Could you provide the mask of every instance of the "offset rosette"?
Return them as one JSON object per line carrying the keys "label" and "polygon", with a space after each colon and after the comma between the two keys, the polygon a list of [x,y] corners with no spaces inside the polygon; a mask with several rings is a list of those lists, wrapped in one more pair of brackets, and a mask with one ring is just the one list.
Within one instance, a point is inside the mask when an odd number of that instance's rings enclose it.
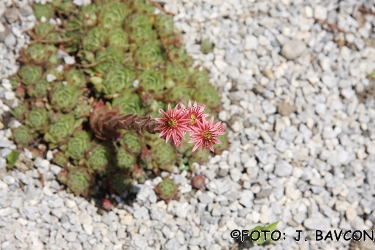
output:
{"label": "offset rosette", "polygon": [[30,65],[26,65],[22,67],[19,74],[22,81],[25,85],[28,85],[32,83],[35,83],[41,78],[42,74],[42,68],[39,66]]}
{"label": "offset rosette", "polygon": [[16,143],[25,146],[34,141],[35,135],[27,126],[21,126],[14,129],[13,130],[13,136]]}
{"label": "offset rosette", "polygon": [[173,47],[168,49],[168,56],[171,61],[175,64],[179,64],[183,65],[183,67],[187,68],[192,66],[193,65],[193,61],[191,57],[187,54],[185,48],[178,48],[170,46],[168,47]]}
{"label": "offset rosette", "polygon": [[104,143],[100,143],[102,144],[98,144],[95,146],[87,153],[86,158],[87,159],[86,163],[91,172],[96,172],[103,173],[109,164],[110,163],[111,151],[108,146]]}
{"label": "offset rosette", "polygon": [[178,32],[177,31],[175,27],[173,19],[171,16],[164,14],[160,14],[156,16],[155,25],[156,29],[157,29],[160,36],[164,38],[174,35]]}
{"label": "offset rosette", "polygon": [[62,32],[64,40],[66,40],[65,51],[68,53],[74,53],[78,51],[81,46],[82,40],[81,33],[82,35],[84,25],[83,21],[81,19],[74,17],[70,17],[66,25],[65,26],[66,30]]}
{"label": "offset rosette", "polygon": [[44,140],[48,142],[50,142],[50,147],[52,148],[58,146],[55,144],[59,144],[67,141],[72,134],[75,129],[81,125],[81,120],[75,120],[74,115],[70,113],[66,114],[57,113],[51,115],[50,118],[51,123],[48,131],[44,136]]}
{"label": "offset rosette", "polygon": [[83,20],[85,26],[95,26],[97,23],[97,18],[98,20],[97,14],[98,6],[94,4],[91,4],[83,6],[81,12],[78,13],[80,19]]}
{"label": "offset rosette", "polygon": [[83,49],[89,51],[93,51],[97,50],[102,47],[103,47],[104,43],[105,36],[105,32],[103,28],[101,27],[95,27],[91,29],[90,29],[84,38],[82,42],[83,44]]}
{"label": "offset rosette", "polygon": [[42,99],[47,96],[48,92],[48,88],[50,85],[50,83],[45,80],[40,80],[35,83],[27,86],[27,91],[28,95],[37,99]]}
{"label": "offset rosette", "polygon": [[200,103],[203,103],[210,108],[213,109],[219,108],[221,102],[219,94],[217,90],[214,86],[210,85],[205,85],[207,86],[203,86],[195,90],[193,94],[193,99]]}
{"label": "offset rosette", "polygon": [[96,89],[100,92],[102,92],[108,95],[111,94],[121,93],[124,90],[133,88],[133,83],[135,79],[135,72],[127,68],[120,66],[110,70],[109,71],[105,76],[103,80],[102,84],[95,85]]}
{"label": "offset rosette", "polygon": [[131,153],[128,152],[125,147],[121,147],[117,149],[115,160],[116,162],[116,166],[123,170],[132,171],[136,162],[136,160],[135,156]]}
{"label": "offset rosette", "polygon": [[198,89],[204,86],[209,85],[209,76],[207,72],[205,71],[199,71],[191,74],[189,78],[189,85]]}
{"label": "offset rosette", "polygon": [[54,9],[49,6],[45,4],[46,5],[39,4],[35,4],[34,7],[34,11],[33,13],[37,20],[39,20],[43,17],[44,17],[48,20],[54,16]]}
{"label": "offset rosette", "polygon": [[138,13],[141,14],[148,16],[153,15],[155,10],[154,6],[150,4],[149,4],[144,0],[129,0],[128,3],[131,8],[132,9]]}
{"label": "offset rosette", "polygon": [[14,117],[19,120],[22,121],[25,119],[25,116],[29,109],[29,107],[28,103],[20,102],[11,112]]}
{"label": "offset rosette", "polygon": [[125,56],[123,52],[115,47],[111,46],[108,46],[105,50],[101,50],[97,52],[94,62],[99,63],[95,68],[95,72],[98,72],[102,74],[105,74],[108,70],[116,68],[117,66],[121,64],[124,59]]}
{"label": "offset rosette", "polygon": [[120,144],[123,146],[125,146],[128,151],[134,155],[138,155],[141,151],[142,147],[142,145],[139,139],[139,135],[135,132],[127,131],[120,140]]}
{"label": "offset rosette", "polygon": [[67,145],[67,151],[66,151],[68,156],[77,162],[84,158],[85,152],[90,149],[91,133],[81,130],[80,131],[76,131],[73,135],[73,136],[69,141]]}
{"label": "offset rosette", "polygon": [[152,152],[154,157],[154,166],[159,168],[160,169],[168,171],[172,171],[173,165],[176,159],[176,154],[175,147],[170,143],[165,143],[164,141],[158,140],[156,140],[152,148]]}
{"label": "offset rosette", "polygon": [[188,100],[192,100],[191,99],[192,88],[186,85],[178,85],[175,87],[170,88],[169,92],[167,93],[165,98],[167,102],[176,103],[176,104],[180,102],[185,103],[187,103]]}
{"label": "offset rosette", "polygon": [[139,76],[139,86],[143,87],[143,89],[147,92],[154,91],[156,95],[165,88],[164,81],[163,73],[152,70],[144,70]]}
{"label": "offset rosette", "polygon": [[51,53],[46,53],[46,49],[47,47],[40,43],[36,43],[31,45],[24,51],[24,58],[29,62],[33,62],[36,64],[42,64],[48,61],[50,54]]}
{"label": "offset rosette", "polygon": [[58,151],[53,154],[53,161],[58,165],[62,167],[66,167],[68,164],[68,159],[66,155],[60,151]]}
{"label": "offset rosette", "polygon": [[178,198],[177,197],[177,193],[178,187],[174,182],[172,179],[165,179],[159,183],[155,188],[155,192],[157,193],[159,198],[164,200],[167,202],[168,202],[172,199]]}
{"label": "offset rosette", "polygon": [[126,5],[125,3],[119,2],[113,2],[111,3],[107,3],[101,6],[100,9],[99,20],[102,26],[107,29],[111,29],[115,27],[121,27],[126,17],[131,11]]}
{"label": "offset rosette", "polygon": [[124,91],[121,96],[114,98],[112,102],[112,106],[114,107],[118,106],[120,109],[120,114],[142,114],[141,109],[141,98],[137,94],[129,92],[130,91]]}
{"label": "offset rosette", "polygon": [[184,65],[180,64],[175,64],[171,62],[169,62],[166,67],[166,76],[167,78],[172,80],[177,84],[187,84],[189,77],[193,70],[189,68],[186,68]]}
{"label": "offset rosette", "polygon": [[163,48],[161,43],[157,41],[152,41],[140,46],[139,47],[136,51],[135,54],[135,59],[145,68],[153,67],[157,66],[161,64],[166,60],[165,55],[163,51]]}
{"label": "offset rosette", "polygon": [[45,108],[44,107],[38,108],[35,107],[31,109],[31,111],[26,114],[26,118],[25,122],[29,127],[35,131],[40,131],[43,133],[47,131],[48,129],[48,114]]}
{"label": "offset rosette", "polygon": [[[207,148],[205,148],[203,152],[197,150],[191,153],[191,155],[188,159],[189,164],[196,162],[200,164],[201,164],[208,161],[210,154],[210,150]],[[215,148],[216,150],[216,147]]]}
{"label": "offset rosette", "polygon": [[157,32],[152,27],[152,18],[144,15],[135,14],[130,17],[130,19],[126,25],[126,30],[128,31],[130,35],[131,41],[137,44],[137,45],[141,45],[146,42],[155,40],[157,37]]}
{"label": "offset rosette", "polygon": [[65,80],[69,83],[67,84],[70,85],[74,87],[81,88],[85,86],[86,85],[85,76],[81,71],[74,69],[72,69],[66,72],[66,76]]}
{"label": "offset rosette", "polygon": [[82,91],[73,86],[69,85],[64,86],[62,83],[58,83],[60,84],[56,84],[55,88],[50,92],[50,100],[53,108],[65,112],[71,112],[72,109],[77,105],[78,101],[78,99]]}
{"label": "offset rosette", "polygon": [[[55,41],[59,40],[59,36],[57,32],[53,32],[51,31],[55,29],[53,25],[47,22],[41,22],[36,25],[34,30],[35,32],[36,38],[39,38],[43,36],[43,40]],[[48,33],[48,35],[44,36],[44,35]]]}
{"label": "offset rosette", "polygon": [[67,179],[67,185],[70,190],[77,195],[83,194],[81,195],[87,196],[89,187],[90,187],[91,178],[89,174],[86,170],[85,168],[71,168],[70,167],[69,172]]}
{"label": "offset rosette", "polygon": [[127,35],[124,30],[120,27],[116,27],[118,28],[114,28],[109,31],[106,38],[106,44],[110,46],[112,46],[122,51],[124,51],[128,50],[129,47],[129,43]]}

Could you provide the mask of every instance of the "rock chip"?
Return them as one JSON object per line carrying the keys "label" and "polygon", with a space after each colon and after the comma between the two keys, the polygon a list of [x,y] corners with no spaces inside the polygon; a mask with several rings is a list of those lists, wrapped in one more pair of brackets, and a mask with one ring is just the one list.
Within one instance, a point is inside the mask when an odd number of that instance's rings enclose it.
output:
{"label": "rock chip", "polygon": [[306,49],[306,44],[301,41],[297,40],[293,40],[284,44],[281,51],[281,55],[287,59],[290,60],[296,59],[298,57],[302,54],[303,54]]}

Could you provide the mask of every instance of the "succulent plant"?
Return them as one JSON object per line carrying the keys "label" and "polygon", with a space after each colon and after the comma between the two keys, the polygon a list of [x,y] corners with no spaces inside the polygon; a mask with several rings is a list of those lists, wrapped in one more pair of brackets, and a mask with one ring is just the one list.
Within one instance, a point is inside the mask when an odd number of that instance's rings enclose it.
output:
{"label": "succulent plant", "polygon": [[80,120],[75,120],[74,115],[72,114],[67,114],[55,113],[50,116],[50,119],[51,123],[49,127],[49,131],[44,134],[44,139],[45,141],[50,142],[50,146],[55,147],[59,144],[67,141],[72,134],[73,134],[74,130],[80,126],[82,121]]}
{"label": "succulent plant", "polygon": [[68,160],[64,153],[63,153],[59,151],[58,151],[53,154],[53,160],[56,164],[60,166],[65,167],[68,165]]}
{"label": "succulent plant", "polygon": [[79,130],[74,133],[72,138],[69,141],[67,145],[67,155],[71,158],[77,162],[79,162],[82,158],[83,160],[86,151],[90,150],[90,148],[91,134],[88,132],[83,130]]}
{"label": "succulent plant", "polygon": [[69,173],[67,177],[67,181],[66,184],[71,191],[78,195],[82,194],[82,195],[86,196],[88,192],[88,190],[90,186],[90,182],[91,178],[89,174],[86,170],[87,169],[83,168],[77,167],[79,168],[71,168],[69,169]]}
{"label": "succulent plant", "polygon": [[48,20],[53,17],[54,13],[54,9],[47,5],[37,4],[34,7],[34,13],[35,17],[39,20],[43,17],[44,17]]}
{"label": "succulent plant", "polygon": [[110,148],[104,143],[100,143],[102,144],[98,144],[91,149],[87,154],[87,161],[86,163],[91,172],[96,172],[101,173],[105,171],[110,162],[111,152]]}
{"label": "succulent plant", "polygon": [[116,164],[119,168],[124,170],[131,171],[134,169],[134,165],[136,161],[136,157],[131,153],[127,151],[125,147],[121,147],[116,150]]}
{"label": "succulent plant", "polygon": [[77,88],[73,86],[69,85],[65,85],[61,83],[57,84],[56,84],[54,89],[51,93],[50,98],[52,106],[54,109],[63,111],[64,112],[69,112],[77,105],[79,96],[81,91]]}
{"label": "succulent plant", "polygon": [[133,132],[129,131],[125,133],[120,140],[120,144],[126,147],[127,150],[134,155],[136,155],[140,154],[142,147],[141,141],[139,139],[139,135],[135,132]]}
{"label": "succulent plant", "polygon": [[20,77],[23,83],[26,85],[33,83],[35,83],[41,78],[42,72],[42,68],[38,66],[30,65],[26,65],[20,69]]}
{"label": "succulent plant", "polygon": [[105,198],[102,200],[102,207],[108,211],[110,211],[112,208],[112,203],[109,199]]}
{"label": "succulent plant", "polygon": [[[202,162],[208,159],[210,152],[191,152],[193,144],[189,143],[188,135],[178,148],[159,138],[158,122],[152,118],[160,117],[159,109],[166,110],[169,103],[173,104],[182,101],[185,105],[190,98],[206,105],[206,112],[219,110],[220,102],[217,90],[208,83],[208,73],[204,71],[200,72],[192,67],[193,62],[183,45],[182,35],[175,27],[171,15],[154,15],[154,6],[145,0],[94,0],[92,4],[77,8],[71,0],[52,0],[52,4],[34,4],[35,14],[38,20],[30,34],[34,41],[20,53],[20,71],[9,80],[20,104],[12,110],[12,115],[23,124],[12,131],[19,148],[28,148],[34,156],[46,152],[35,148],[36,143],[53,152],[53,162],[63,168],[58,177],[60,181],[68,186],[74,193],[86,195],[90,192],[98,192],[100,187],[92,186],[95,177],[111,190],[120,194],[130,190],[134,179],[143,184],[151,170],[158,176],[161,170],[171,171],[172,167],[181,163],[186,170],[193,161]],[[160,190],[172,190],[169,195],[161,195],[167,199],[174,198],[176,187],[171,181],[166,181],[165,187],[160,183]],[[43,16],[47,19],[59,16],[62,22],[57,26],[45,21],[39,21]],[[227,148],[227,138],[223,137],[215,152],[219,152]],[[67,64],[63,59],[66,52],[76,60],[75,64]]]}
{"label": "succulent plant", "polygon": [[208,54],[208,53],[212,52],[214,45],[211,41],[210,39],[206,38],[201,41],[201,50],[204,54]]}
{"label": "succulent plant", "polygon": [[210,151],[206,148],[202,153],[200,150],[195,150],[197,151],[192,152],[191,156],[188,160],[189,164],[196,162],[200,164],[201,164],[208,161],[210,155]]}
{"label": "succulent plant", "polygon": [[30,143],[34,140],[34,135],[30,129],[26,126],[22,126],[15,128],[13,131],[13,135],[14,139],[17,144],[26,145]]}
{"label": "succulent plant", "polygon": [[178,187],[174,182],[172,179],[165,179],[159,183],[155,188],[155,192],[157,193],[159,198],[164,200],[167,202],[168,202],[172,199],[178,198],[177,197],[177,193]]}
{"label": "succulent plant", "polygon": [[34,107],[26,114],[26,118],[25,122],[29,127],[35,131],[37,131],[46,132],[48,129],[48,122],[47,124],[48,119],[48,115],[47,111],[44,107],[38,108]]}
{"label": "succulent plant", "polygon": [[158,140],[158,142],[157,140],[152,148],[152,149],[154,160],[154,165],[163,170],[170,171],[171,171],[173,167],[173,163],[175,162],[176,158],[175,148],[173,147],[171,143],[165,143],[164,141]]}

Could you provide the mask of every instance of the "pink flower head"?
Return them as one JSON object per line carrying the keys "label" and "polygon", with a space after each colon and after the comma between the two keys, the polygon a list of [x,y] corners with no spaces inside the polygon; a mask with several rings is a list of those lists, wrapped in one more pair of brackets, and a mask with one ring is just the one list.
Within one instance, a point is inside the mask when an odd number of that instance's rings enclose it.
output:
{"label": "pink flower head", "polygon": [[213,116],[209,122],[205,119],[202,119],[202,121],[197,120],[197,125],[196,127],[192,127],[193,131],[190,134],[191,139],[188,143],[196,143],[192,150],[193,153],[200,145],[203,153],[205,147],[209,147],[209,148],[213,153],[214,151],[213,144],[221,144],[221,142],[215,137],[225,134],[224,130],[224,126],[219,122],[218,121],[215,125],[214,122],[214,118]]}
{"label": "pink flower head", "polygon": [[198,120],[202,121],[205,117],[209,116],[208,114],[204,114],[205,105],[197,105],[197,104],[196,100],[192,106],[190,99],[188,103],[188,108],[186,109],[185,114],[186,118],[190,120],[188,124],[189,128],[194,127],[192,126],[197,126],[197,120]]}
{"label": "pink flower head", "polygon": [[[176,146],[178,146],[185,135],[187,131],[192,131],[188,126],[190,120],[185,118],[185,108],[180,102],[172,111],[170,104],[168,104],[168,113],[160,109],[159,111],[163,116],[163,118],[156,118],[154,119],[161,124],[154,130],[161,130],[159,137],[165,138],[167,143],[171,139]],[[180,109],[178,108],[180,105]]]}

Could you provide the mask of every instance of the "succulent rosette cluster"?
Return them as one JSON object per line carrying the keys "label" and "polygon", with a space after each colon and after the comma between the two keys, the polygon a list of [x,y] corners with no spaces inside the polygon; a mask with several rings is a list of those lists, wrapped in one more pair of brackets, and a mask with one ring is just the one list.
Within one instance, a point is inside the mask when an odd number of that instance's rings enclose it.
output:
{"label": "succulent rosette cluster", "polygon": [[[53,162],[63,168],[58,178],[75,194],[90,195],[100,190],[109,190],[120,194],[131,189],[133,181],[143,182],[151,175],[159,175],[161,171],[170,171],[182,161],[188,167],[194,161],[202,163],[207,161],[215,144],[215,154],[228,148],[227,139],[222,126],[206,120],[206,111],[213,114],[220,110],[220,100],[218,90],[209,83],[208,73],[193,68],[193,61],[183,45],[182,34],[175,26],[172,17],[166,14],[154,14],[155,7],[145,0],[95,0],[90,4],[78,8],[69,0],[53,0],[44,5],[37,3],[33,5],[37,25],[29,33],[32,39],[28,47],[20,51],[20,71],[8,79],[18,99],[18,106],[14,107],[11,113],[22,125],[11,129],[19,151],[27,147],[36,156],[45,157],[50,150],[53,155]],[[163,113],[164,125],[154,118],[160,116],[159,110],[169,110]],[[195,100],[205,106],[190,103],[185,107],[188,100]],[[203,153],[195,150],[200,147],[207,148]],[[62,21],[57,25],[51,21],[57,18]],[[172,110],[171,105],[177,107]]]}
{"label": "succulent rosette cluster", "polygon": [[160,110],[160,112],[163,116],[163,118],[154,118],[161,124],[154,129],[162,131],[158,137],[165,138],[167,143],[170,140],[178,147],[184,138],[186,133],[190,132],[190,139],[189,143],[196,143],[192,150],[194,152],[197,148],[201,147],[202,153],[206,147],[207,148],[214,152],[213,144],[221,144],[217,137],[225,134],[225,127],[220,122],[214,123],[214,117],[211,117],[210,121],[206,121],[206,117],[210,115],[204,113],[205,105],[198,105],[195,101],[193,105],[191,101],[189,101],[187,109],[181,102],[172,110],[170,103],[168,106],[168,111]]}

